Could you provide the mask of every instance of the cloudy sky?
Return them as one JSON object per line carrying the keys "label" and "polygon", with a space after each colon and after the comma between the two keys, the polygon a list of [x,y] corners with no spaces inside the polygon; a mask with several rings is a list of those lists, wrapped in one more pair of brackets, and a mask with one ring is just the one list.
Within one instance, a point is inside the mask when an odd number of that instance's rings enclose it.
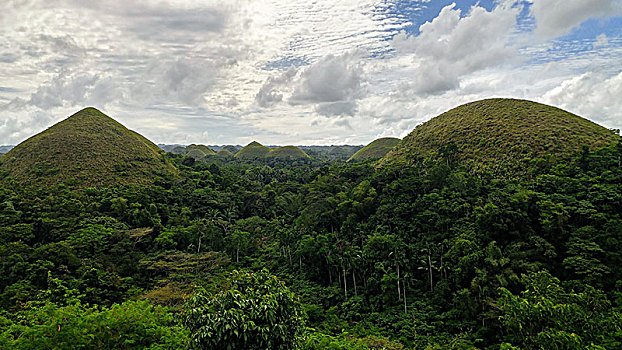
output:
{"label": "cloudy sky", "polygon": [[560,107],[612,128],[622,128],[622,0],[441,1],[367,0],[183,0],[172,1],[1,0],[0,11],[0,144],[16,144],[86,106],[94,106],[157,143],[245,144],[253,140],[266,144],[363,144],[382,136],[403,137],[419,124],[464,102],[491,97],[509,97],[529,99]]}

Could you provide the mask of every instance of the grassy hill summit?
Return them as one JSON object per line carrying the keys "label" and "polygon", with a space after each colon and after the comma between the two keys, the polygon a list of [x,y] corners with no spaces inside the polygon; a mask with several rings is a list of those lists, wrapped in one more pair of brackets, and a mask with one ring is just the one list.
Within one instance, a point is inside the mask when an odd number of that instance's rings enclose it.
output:
{"label": "grassy hill summit", "polygon": [[399,143],[400,139],[396,138],[387,137],[385,138],[376,139],[358,151],[348,159],[348,162],[353,162],[364,161],[370,159],[380,159],[385,155],[394,147]]}
{"label": "grassy hill summit", "polygon": [[183,153],[187,156],[193,158],[196,160],[198,160],[202,159],[206,157],[206,155],[202,150],[198,149],[191,149]]}
{"label": "grassy hill summit", "polygon": [[207,146],[206,145],[198,144],[192,144],[186,147],[186,148],[188,151],[197,150],[203,153],[206,156],[213,155],[217,152],[215,152]]}
{"label": "grassy hill summit", "polygon": [[226,150],[232,153],[233,154],[237,153],[237,152],[242,148],[234,145],[226,145],[221,148],[222,150]]}
{"label": "grassy hill summit", "polygon": [[164,158],[164,152],[141,135],[128,129],[95,108],[85,108],[44,131],[29,138],[0,158],[0,168],[20,183],[28,183],[41,187],[63,183],[71,187],[81,188],[123,184],[150,184],[156,181],[175,177],[178,171],[171,163]]}
{"label": "grassy hill summit", "polygon": [[284,160],[289,160],[308,159],[311,157],[301,149],[295,146],[284,146],[282,147],[274,148],[270,150],[266,156],[268,158],[272,158]]}
{"label": "grassy hill summit", "polygon": [[192,144],[185,147],[177,147],[172,150],[173,153],[180,154],[190,157],[194,158],[195,160],[199,160],[203,159],[207,156],[211,156],[217,153],[205,145],[199,144]]}
{"label": "grassy hill summit", "polygon": [[255,141],[254,141],[235,153],[235,157],[239,159],[273,159],[288,160],[307,159],[311,157],[299,148],[295,146],[287,146],[272,148],[267,147]]}
{"label": "grassy hill summit", "polygon": [[448,111],[417,127],[379,162],[380,166],[392,164],[410,164],[416,162],[417,158],[436,153],[450,152],[475,170],[485,170],[495,172],[521,172],[531,159],[549,156],[558,157],[580,150],[585,145],[594,148],[620,140],[620,137],[610,130],[583,118],[558,108],[526,100],[496,98],[477,101],[465,104]]}
{"label": "grassy hill summit", "polygon": [[228,149],[224,149],[224,148],[220,150],[214,154],[219,157],[229,158],[230,157],[234,157],[234,154],[230,151]]}
{"label": "grassy hill summit", "polygon": [[235,154],[235,157],[241,159],[256,159],[263,158],[270,152],[270,148],[267,147],[255,141],[251,142],[251,143],[244,147]]}

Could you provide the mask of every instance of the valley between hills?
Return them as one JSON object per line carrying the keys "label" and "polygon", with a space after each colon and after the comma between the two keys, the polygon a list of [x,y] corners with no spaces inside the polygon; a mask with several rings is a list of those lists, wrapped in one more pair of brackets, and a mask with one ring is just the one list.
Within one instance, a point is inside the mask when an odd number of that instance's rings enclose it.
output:
{"label": "valley between hills", "polygon": [[263,146],[258,140],[246,145],[157,145],[93,107],[86,108],[14,147],[3,147],[0,159],[0,349],[100,348],[121,349],[512,349],[613,349],[622,347],[622,142],[618,130],[611,130],[556,107],[523,100],[497,98],[476,101],[456,107],[420,125],[404,138],[380,138],[364,146]]}

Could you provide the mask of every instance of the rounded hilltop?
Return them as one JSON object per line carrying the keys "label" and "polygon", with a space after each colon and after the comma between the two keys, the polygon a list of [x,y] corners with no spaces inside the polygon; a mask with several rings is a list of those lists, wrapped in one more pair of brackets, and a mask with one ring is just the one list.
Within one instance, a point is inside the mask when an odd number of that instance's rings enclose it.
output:
{"label": "rounded hilltop", "polygon": [[192,144],[185,147],[177,147],[173,149],[173,153],[181,154],[195,159],[195,160],[199,160],[203,159],[208,156],[212,156],[216,154],[213,150],[206,146],[201,144]]}
{"label": "rounded hilltop", "polygon": [[379,162],[380,166],[395,164],[413,164],[421,158],[437,153],[445,146],[451,146],[456,157],[474,170],[483,170],[495,172],[520,172],[532,159],[549,156],[560,157],[579,150],[585,145],[594,148],[620,140],[619,136],[610,130],[588,120],[558,108],[530,101],[514,99],[496,98],[468,103],[450,110],[418,126],[384,157]]}
{"label": "rounded hilltop", "polygon": [[301,149],[295,146],[287,146],[272,148],[267,147],[255,141],[253,141],[235,154],[235,158],[248,160],[257,159],[269,159],[290,160],[309,159],[310,157]]}
{"label": "rounded hilltop", "polygon": [[219,157],[228,158],[233,157],[234,155],[232,152],[227,149],[224,149],[224,148],[220,150],[214,154]]}
{"label": "rounded hilltop", "polygon": [[239,159],[256,159],[263,158],[270,152],[269,148],[255,141],[253,141],[244,147],[235,154],[235,157]]}
{"label": "rounded hilltop", "polygon": [[269,158],[284,160],[289,160],[308,159],[311,157],[299,148],[295,146],[282,146],[284,147],[279,147],[271,149],[265,157]]}
{"label": "rounded hilltop", "polygon": [[14,179],[19,183],[27,183],[39,188],[62,183],[70,187],[82,188],[126,184],[152,184],[157,181],[165,181],[175,177],[179,171],[164,157],[164,152],[140,134],[130,130],[95,108],[89,107],[74,114],[44,131],[31,137],[18,145],[0,159],[0,167],[8,173],[8,178]]}
{"label": "rounded hilltop", "polygon": [[348,162],[359,162],[372,159],[380,159],[385,155],[394,147],[399,143],[400,139],[387,137],[388,138],[380,138],[373,141],[364,147],[359,150],[353,155],[348,159]]}

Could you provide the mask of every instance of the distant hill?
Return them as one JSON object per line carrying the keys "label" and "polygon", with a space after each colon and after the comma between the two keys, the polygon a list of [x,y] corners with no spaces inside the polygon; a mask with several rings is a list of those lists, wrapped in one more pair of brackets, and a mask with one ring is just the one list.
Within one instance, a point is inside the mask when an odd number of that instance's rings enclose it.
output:
{"label": "distant hill", "polygon": [[[311,158],[317,159],[321,159],[329,161],[340,160],[346,161],[355,153],[363,147],[362,145],[345,145],[317,146],[314,145],[310,146],[294,146],[301,150]],[[215,152],[217,156],[220,151],[224,150],[230,152],[233,156],[240,151],[243,147],[236,145],[207,145],[207,147]],[[166,144],[159,144],[158,146],[167,152],[184,155],[187,151],[185,145],[177,144],[170,145]],[[228,153],[223,153],[218,156],[228,156]],[[273,149],[278,147],[269,146],[268,148]],[[201,155],[197,153],[196,155]]]}
{"label": "distant hill", "polygon": [[217,152],[215,152],[207,146],[199,144],[192,144],[188,146],[187,145],[186,150],[190,151],[192,150],[196,150],[200,151],[207,156],[209,155],[213,155]]}
{"label": "distant hill", "polygon": [[239,159],[260,159],[265,157],[270,151],[269,147],[264,146],[257,142],[254,141],[244,147],[235,154],[235,157]]}
{"label": "distant hill", "polygon": [[306,153],[311,157],[315,159],[324,159],[333,161],[336,160],[340,160],[345,161],[351,157],[355,153],[363,147],[363,145],[333,145],[329,146],[298,146]]}
{"label": "distant hill", "polygon": [[348,159],[359,150],[364,146],[360,145],[356,146],[345,145],[343,146],[331,146],[331,147],[327,155],[331,158],[347,160]]}
{"label": "distant hill", "polygon": [[382,138],[375,140],[358,151],[348,159],[348,162],[354,162],[363,161],[371,159],[380,159],[385,155],[395,146],[399,143],[400,139],[396,138]]}
{"label": "distant hill", "polygon": [[179,144],[158,144],[157,146],[166,152],[170,152],[174,149],[178,147],[184,148],[186,146]]}
{"label": "distant hill", "polygon": [[237,152],[235,155],[236,159],[247,160],[273,159],[286,160],[291,160],[308,159],[311,157],[296,146],[287,146],[271,148],[264,146],[257,142],[254,141],[249,144]]}
{"label": "distant hill", "polygon": [[180,145],[182,146],[177,146],[172,148],[171,147],[169,151],[166,152],[170,152],[174,154],[184,154],[186,151],[186,146]]}
{"label": "distant hill", "polygon": [[12,145],[3,145],[5,146],[0,146],[0,154],[3,154],[8,152],[13,148],[15,147]]}
{"label": "distant hill", "polygon": [[2,169],[19,182],[32,184],[41,187],[63,183],[71,187],[91,187],[124,184],[151,184],[158,180],[164,181],[176,176],[178,171],[164,156],[164,152],[141,135],[130,130],[106,115],[94,108],[87,108],[80,111],[40,133],[31,137],[14,148],[0,159]]}
{"label": "distant hill", "polygon": [[299,148],[295,146],[284,146],[282,147],[274,148],[270,150],[266,156],[266,158],[271,158],[276,159],[287,160],[308,159],[311,157]]}
{"label": "distant hill", "polygon": [[214,154],[218,157],[223,157],[227,158],[230,157],[234,157],[234,154],[227,149],[224,149],[224,148],[220,150]]}
{"label": "distant hill", "polygon": [[200,160],[206,157],[206,155],[202,150],[198,149],[191,149],[182,154],[188,157],[194,158],[196,160]]}
{"label": "distant hill", "polygon": [[231,145],[226,145],[221,148],[223,150],[225,150],[231,152],[233,154],[237,153],[241,148],[242,147]]}
{"label": "distant hill", "polygon": [[416,128],[379,162],[380,166],[392,164],[407,164],[415,162],[417,158],[440,152],[453,152],[455,157],[462,160],[474,170],[485,170],[495,172],[520,172],[532,158],[551,156],[557,157],[580,150],[584,144],[593,148],[617,141],[621,138],[611,131],[588,120],[558,108],[534,102],[522,100],[497,98],[473,102],[457,107],[434,118]]}
{"label": "distant hill", "polygon": [[[201,160],[208,156],[211,156],[217,154],[211,149],[207,145],[197,144],[192,144],[187,146],[181,145],[176,145],[175,147],[171,146],[164,145],[164,148],[170,152],[175,154],[179,154],[194,158],[196,160]],[[159,147],[163,148],[161,144]]]}
{"label": "distant hill", "polygon": [[213,150],[208,147],[204,145],[191,144],[185,148],[183,154],[196,160],[201,160],[208,156],[211,156],[217,154]]}

